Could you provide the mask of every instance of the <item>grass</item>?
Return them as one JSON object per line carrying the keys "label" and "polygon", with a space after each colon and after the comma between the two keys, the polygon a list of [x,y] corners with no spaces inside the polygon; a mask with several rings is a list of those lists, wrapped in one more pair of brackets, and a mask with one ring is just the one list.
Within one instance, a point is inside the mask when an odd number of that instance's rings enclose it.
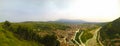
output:
{"label": "grass", "polygon": [[0,46],[44,46],[37,43],[38,42],[24,40],[23,39],[19,40],[20,39],[16,38],[12,32],[4,30],[0,25]]}

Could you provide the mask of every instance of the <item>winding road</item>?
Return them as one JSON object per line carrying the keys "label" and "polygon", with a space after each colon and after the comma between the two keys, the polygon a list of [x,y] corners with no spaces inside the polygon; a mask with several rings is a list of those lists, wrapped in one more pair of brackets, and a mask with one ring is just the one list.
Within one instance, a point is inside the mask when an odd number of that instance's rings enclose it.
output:
{"label": "winding road", "polygon": [[82,31],[79,37],[79,38],[81,45],[79,46],[84,46],[86,45],[82,42],[81,37],[84,32]]}
{"label": "winding road", "polygon": [[[80,44],[76,39],[75,41],[76,35],[79,31],[79,29],[77,30],[73,39],[76,43],[78,46],[103,46],[100,41],[99,38],[99,31],[101,28],[101,27],[92,31],[95,31],[93,33],[93,37],[92,38],[87,40],[86,43],[83,43],[81,39],[82,34],[83,36],[84,31],[81,32],[79,36],[80,37],[76,37],[79,38]],[[98,43],[97,41],[98,39]],[[98,37],[98,38],[97,39],[97,37]]]}
{"label": "winding road", "polygon": [[75,37],[74,35],[73,39],[77,45],[81,45],[75,40],[76,35],[79,31],[79,28],[75,33]]}
{"label": "winding road", "polygon": [[79,42],[75,40],[76,36],[76,35],[79,31],[79,29],[78,29],[75,34],[74,38],[73,39],[76,43],[76,44],[80,46],[84,46],[86,45],[82,42],[81,37],[84,32],[82,31],[80,35],[78,36],[80,37],[76,37],[79,39],[80,43]]}
{"label": "winding road", "polygon": [[97,31],[96,29],[92,38],[86,41],[85,45],[88,46],[101,46],[97,41],[98,31],[102,28],[98,28]]}

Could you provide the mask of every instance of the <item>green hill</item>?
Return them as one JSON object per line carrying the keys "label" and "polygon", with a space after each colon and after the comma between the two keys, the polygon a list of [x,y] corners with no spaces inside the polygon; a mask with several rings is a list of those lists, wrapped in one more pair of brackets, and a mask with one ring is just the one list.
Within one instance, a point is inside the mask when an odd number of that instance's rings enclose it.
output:
{"label": "green hill", "polygon": [[71,28],[69,26],[62,24],[55,23],[43,22],[31,22],[21,23],[23,22],[19,23],[21,22],[17,23],[11,23],[8,21],[4,21],[6,22],[0,23],[0,46],[50,46],[48,45],[53,46],[59,46],[59,40],[58,42],[57,37],[54,32],[54,31],[59,30],[66,31],[64,30]]}
{"label": "green hill", "polygon": [[102,27],[102,29],[100,31],[100,39],[105,46],[120,46],[120,18],[119,18],[115,20],[114,21],[109,23]]}
{"label": "green hill", "polygon": [[25,40],[23,39],[19,39],[16,37],[14,36],[16,35],[11,32],[6,30],[4,30],[0,25],[0,46],[44,46],[37,43],[37,42]]}

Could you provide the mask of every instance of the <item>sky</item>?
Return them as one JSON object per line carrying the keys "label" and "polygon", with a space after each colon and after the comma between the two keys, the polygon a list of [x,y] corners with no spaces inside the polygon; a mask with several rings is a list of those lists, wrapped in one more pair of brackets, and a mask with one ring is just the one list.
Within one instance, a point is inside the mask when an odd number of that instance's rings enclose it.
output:
{"label": "sky", "polygon": [[28,21],[52,21],[60,19],[66,19],[81,20],[93,22],[104,22],[113,21],[113,20],[118,18],[119,16],[120,18],[120,8],[119,4],[120,6],[120,1],[118,0],[0,0],[0,22],[4,21],[6,20],[15,22]]}

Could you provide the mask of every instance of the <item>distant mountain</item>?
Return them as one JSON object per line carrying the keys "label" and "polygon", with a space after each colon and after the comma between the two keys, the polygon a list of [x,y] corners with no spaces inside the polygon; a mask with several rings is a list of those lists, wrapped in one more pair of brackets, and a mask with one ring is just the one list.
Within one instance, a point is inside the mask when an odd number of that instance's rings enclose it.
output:
{"label": "distant mountain", "polygon": [[119,18],[114,21],[109,23],[102,27],[102,29],[100,31],[100,40],[103,44],[105,46],[120,46],[120,18]]}
{"label": "distant mountain", "polygon": [[108,22],[90,22],[82,20],[76,20],[64,19],[58,19],[60,20],[50,21],[26,21],[22,23],[42,23],[40,22],[44,23],[42,22],[54,23],[58,23],[71,24],[84,24],[82,23],[89,24],[98,24],[102,23],[100,24],[104,23],[103,24]]}
{"label": "distant mountain", "polygon": [[74,20],[64,19],[60,19],[55,21],[56,22],[64,23],[73,24],[78,24],[85,23],[89,23],[87,21],[79,20]]}

